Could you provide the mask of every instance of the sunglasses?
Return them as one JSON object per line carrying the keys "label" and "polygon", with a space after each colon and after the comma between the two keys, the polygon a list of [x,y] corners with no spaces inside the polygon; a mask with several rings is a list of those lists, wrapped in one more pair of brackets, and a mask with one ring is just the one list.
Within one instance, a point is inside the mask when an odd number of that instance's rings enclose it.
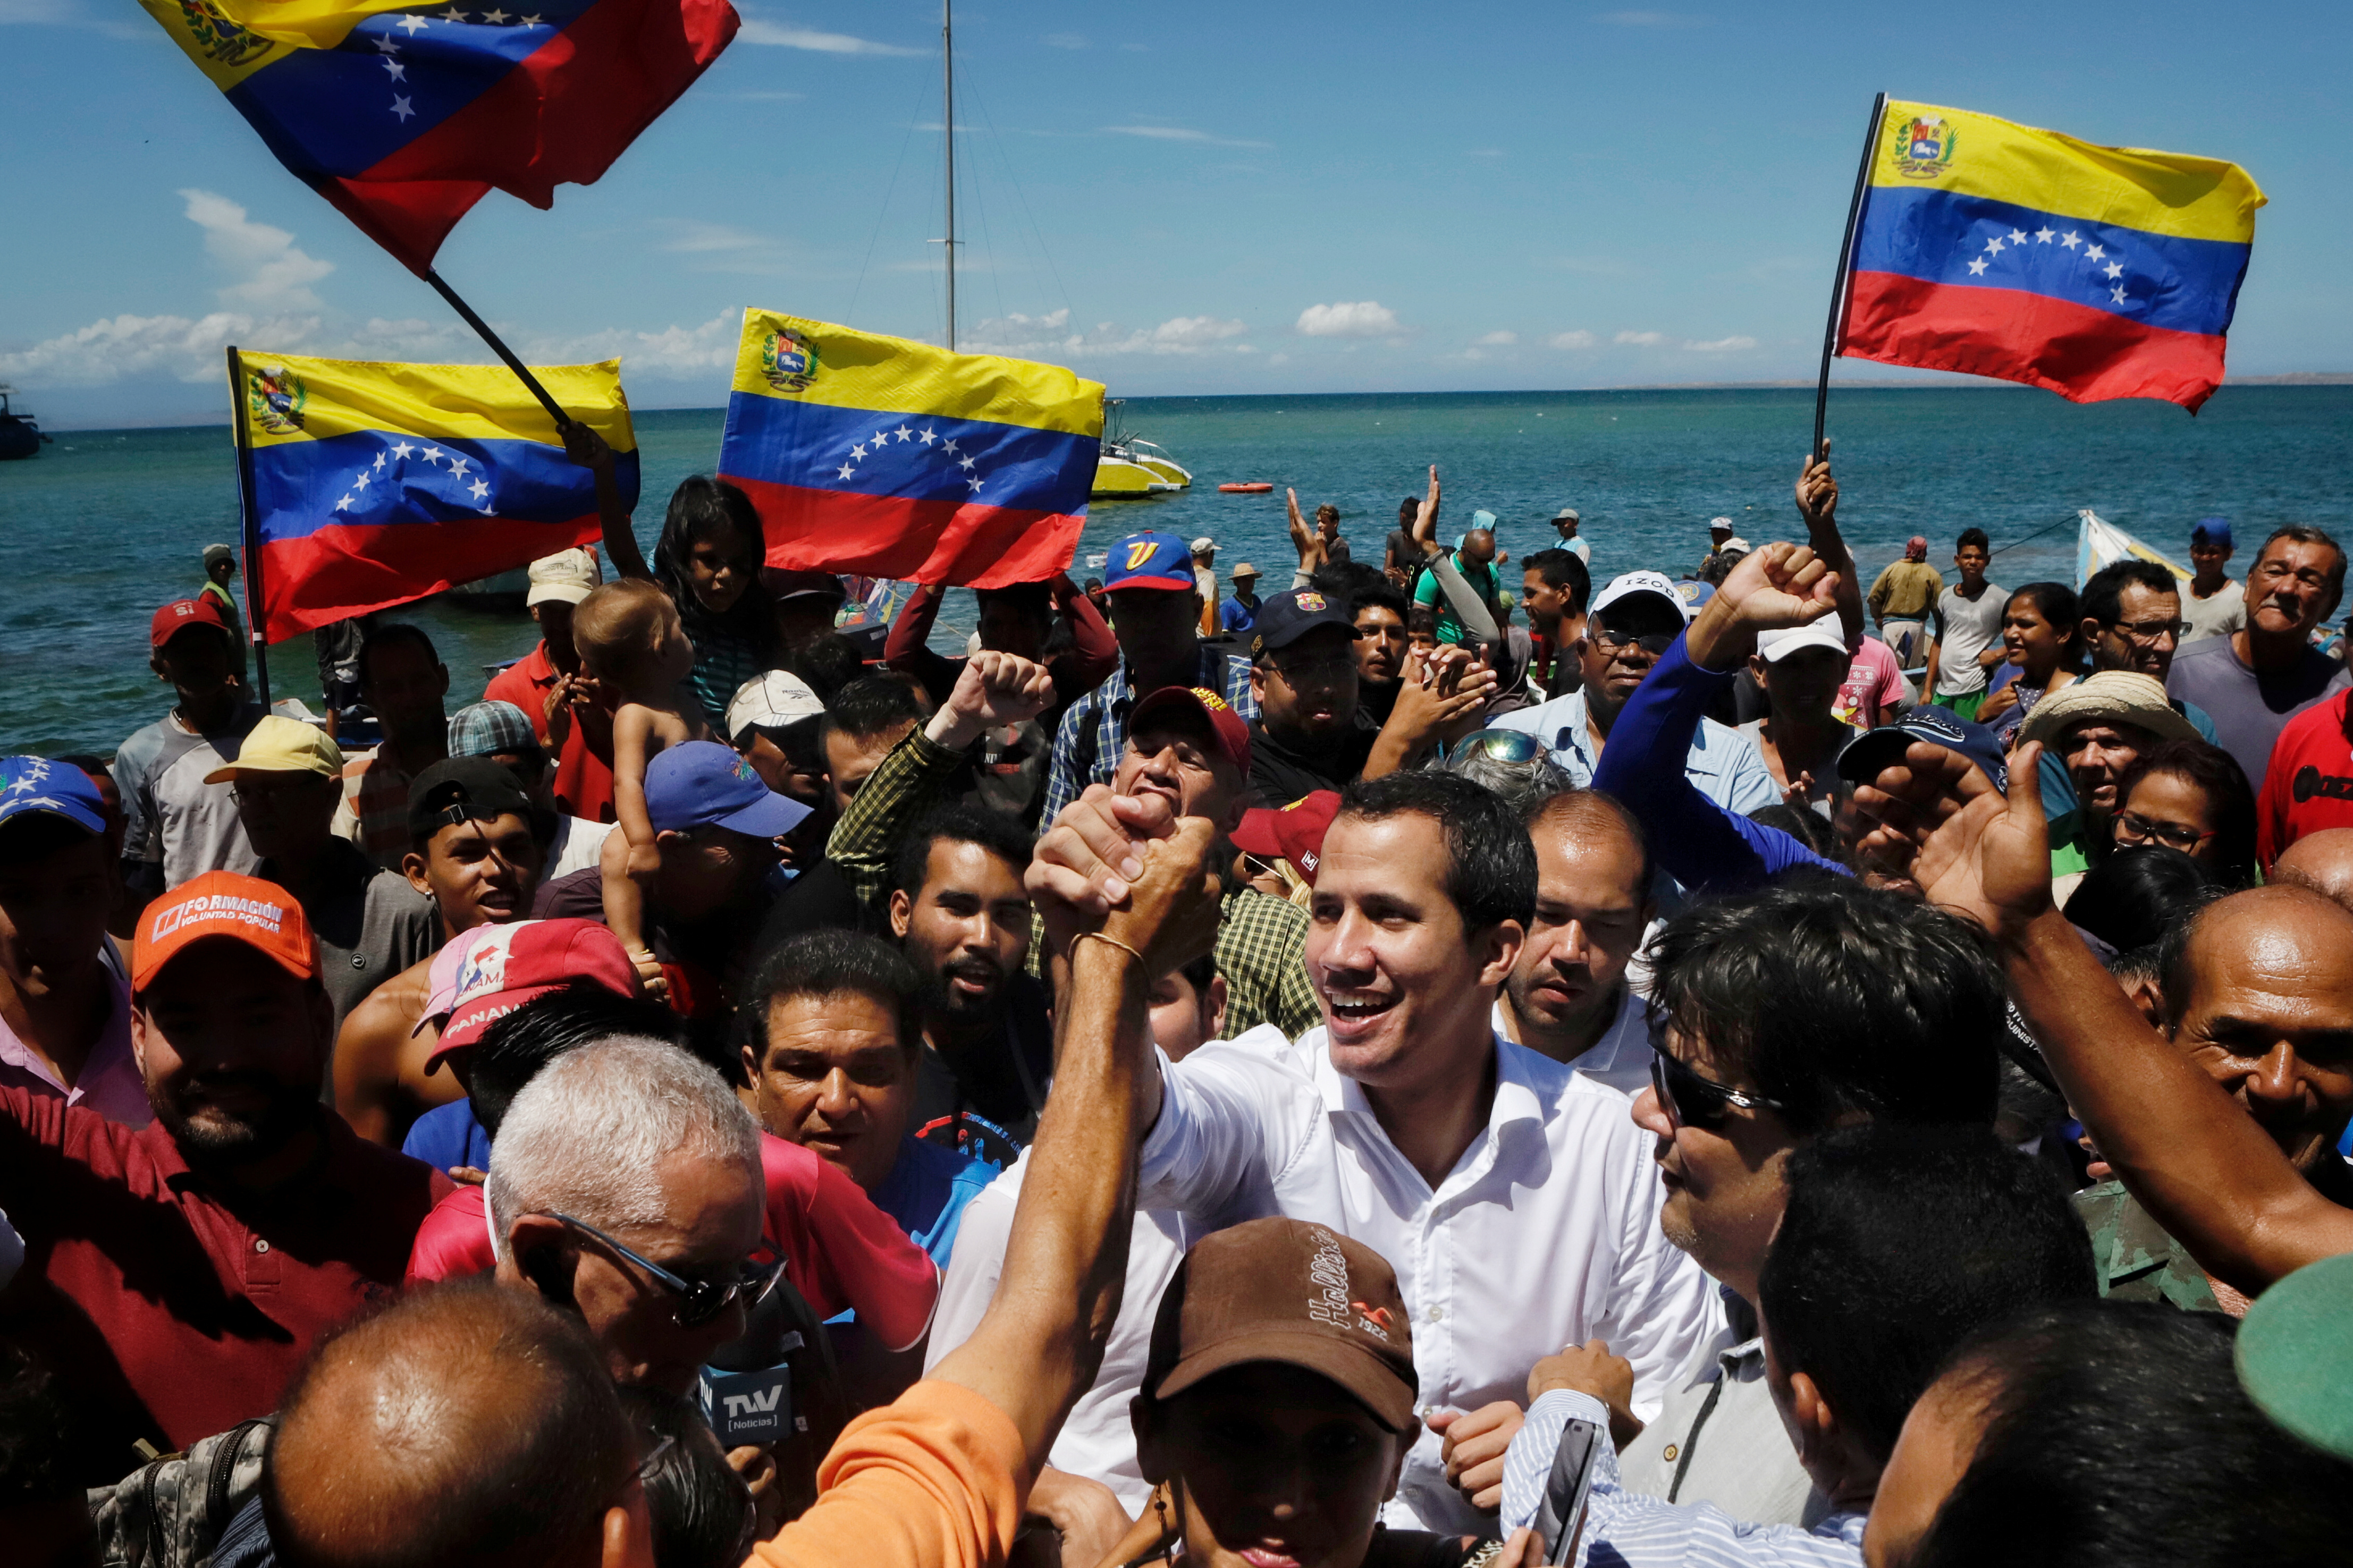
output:
{"label": "sunglasses", "polygon": [[648,1259],[605,1233],[566,1214],[542,1210],[543,1217],[551,1217],[590,1238],[640,1268],[680,1299],[672,1313],[680,1329],[696,1329],[712,1322],[739,1300],[748,1304],[764,1295],[781,1271],[782,1260],[765,1242],[754,1255],[735,1265],[735,1277],[723,1283],[687,1279]]}
{"label": "sunglasses", "polygon": [[1536,737],[1532,733],[1503,729],[1487,729],[1473,733],[1440,749],[1441,761],[1453,761],[1477,751],[1495,762],[1517,764],[1531,763],[1544,750]]}
{"label": "sunglasses", "polygon": [[1634,647],[1654,658],[1661,657],[1672,646],[1678,634],[1663,633],[1635,636],[1617,633],[1605,626],[1596,626],[1591,634],[1595,641],[1607,651]]}
{"label": "sunglasses", "polygon": [[1673,1126],[1708,1130],[1719,1129],[1727,1120],[1729,1109],[1786,1110],[1783,1102],[1741,1091],[1703,1077],[1669,1052],[1661,1031],[1654,1026],[1650,1044],[1653,1052],[1651,1072],[1651,1084],[1662,1108]]}

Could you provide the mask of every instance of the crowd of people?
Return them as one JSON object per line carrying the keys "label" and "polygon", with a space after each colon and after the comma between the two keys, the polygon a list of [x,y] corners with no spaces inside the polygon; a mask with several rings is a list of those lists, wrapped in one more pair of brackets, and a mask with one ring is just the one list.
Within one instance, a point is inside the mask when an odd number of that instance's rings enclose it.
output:
{"label": "crowd of people", "polygon": [[154,612],[150,662],[172,705],[111,757],[0,758],[0,1555],[32,1565],[552,1565],[1282,1568],[2344,1563],[2353,1527],[2353,686],[2321,632],[2340,604],[2346,552],[2315,526],[2270,529],[2238,581],[2227,521],[2197,523],[2188,579],[2147,558],[2004,590],[1984,531],[1959,531],[1949,584],[1920,537],[1864,591],[1825,456],[1802,467],[1791,539],[1752,545],[1719,517],[1694,569],[1593,572],[1613,542],[1565,506],[1516,569],[1493,511],[1445,531],[1440,475],[1401,503],[1377,566],[1353,554],[1337,508],[1287,504],[1297,563],[1279,589],[1214,543],[1144,530],[1110,545],[1103,576],[985,589],[964,651],[933,648],[943,586],[919,584],[877,650],[839,633],[840,578],[767,568],[758,516],[724,480],[686,480],[646,558],[593,435],[570,448],[597,477],[606,542],[532,565],[536,645],[464,705],[426,630],[385,616],[321,632],[322,718],[251,700],[230,551],[206,552],[206,588]]}

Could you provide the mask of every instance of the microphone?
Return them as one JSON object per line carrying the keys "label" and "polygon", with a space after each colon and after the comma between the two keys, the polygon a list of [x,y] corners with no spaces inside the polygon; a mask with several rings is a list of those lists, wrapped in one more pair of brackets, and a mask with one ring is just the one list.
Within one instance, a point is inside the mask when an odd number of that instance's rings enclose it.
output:
{"label": "microphone", "polygon": [[746,1332],[719,1351],[702,1369],[699,1380],[700,1411],[724,1447],[776,1445],[802,1427],[794,1409],[789,1354],[803,1348],[804,1338],[793,1329],[784,1292],[772,1288],[748,1309]]}

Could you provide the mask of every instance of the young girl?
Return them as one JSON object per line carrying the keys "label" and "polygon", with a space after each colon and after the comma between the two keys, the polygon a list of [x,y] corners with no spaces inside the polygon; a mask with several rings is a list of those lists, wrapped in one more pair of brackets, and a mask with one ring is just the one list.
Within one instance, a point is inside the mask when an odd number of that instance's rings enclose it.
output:
{"label": "young girl", "polygon": [[713,738],[702,707],[685,683],[697,662],[695,647],[683,629],[681,614],[666,594],[649,581],[626,578],[594,590],[575,611],[573,635],[583,666],[616,704],[613,721],[614,793],[617,822],[628,847],[625,871],[616,875],[608,859],[602,889],[607,925],[620,941],[650,992],[661,988],[660,968],[644,940],[643,887],[659,868],[659,856],[646,804],[645,783],[647,763],[668,746]]}
{"label": "young girl", "polygon": [[1987,697],[1978,712],[1978,721],[1993,729],[1997,738],[2007,750],[2036,701],[2073,683],[2080,676],[2083,654],[2080,614],[2075,592],[2062,583],[2045,581],[2029,584],[2011,593],[2003,608],[2002,635],[2008,662],[2019,670],[2015,679]]}

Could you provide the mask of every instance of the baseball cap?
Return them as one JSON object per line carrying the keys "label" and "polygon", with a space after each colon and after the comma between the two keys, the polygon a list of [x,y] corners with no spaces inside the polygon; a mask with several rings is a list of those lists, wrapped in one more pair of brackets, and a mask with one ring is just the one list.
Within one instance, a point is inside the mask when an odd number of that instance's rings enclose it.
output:
{"label": "baseball cap", "polygon": [[2239,1382],[2251,1399],[2273,1422],[2305,1443],[2344,1459],[2353,1460],[2353,1254],[2342,1254],[2308,1264],[2271,1286],[2249,1307],[2235,1340],[2234,1355]]}
{"label": "baseball cap", "polygon": [[1470,526],[1471,530],[1485,530],[1493,532],[1497,528],[1497,519],[1493,511],[1482,509],[1474,510],[1472,514]]}
{"label": "baseball cap", "polygon": [[203,783],[214,784],[233,781],[241,773],[308,773],[329,778],[340,778],[344,762],[338,745],[318,726],[272,713],[260,719],[243,739],[235,761],[206,773]]}
{"label": "baseball cap", "polygon": [[1721,548],[1725,553],[1747,553],[1752,548],[1744,538],[1735,535],[1725,541]]}
{"label": "baseball cap", "polygon": [[762,583],[776,603],[810,596],[820,596],[842,602],[849,595],[839,575],[819,570],[764,567],[761,574]]}
{"label": "baseball cap", "polygon": [[143,990],[165,964],[190,944],[214,936],[236,940],[264,954],[297,979],[311,979],[318,973],[312,931],[299,903],[279,885],[227,871],[211,871],[181,884],[151,902],[140,917],[134,939],[131,972],[132,990]]}
{"label": "baseball cap", "polygon": [[1694,579],[1678,579],[1672,585],[1683,603],[1687,618],[1694,617],[1713,597],[1716,590],[1715,585]]}
{"label": "baseball cap", "polygon": [[1358,636],[1352,617],[1342,602],[1314,588],[1295,588],[1264,598],[1256,616],[1250,648],[1251,654],[1285,648],[1310,632],[1325,626],[1344,628],[1352,641]]}
{"label": "baseball cap", "polygon": [[233,562],[235,558],[233,547],[225,543],[215,543],[206,546],[202,553],[202,563],[208,570],[218,562]]}
{"label": "baseball cap", "polygon": [[770,669],[740,686],[729,702],[723,721],[729,737],[739,740],[747,729],[776,730],[824,715],[824,703],[801,678],[786,670]]}
{"label": "baseball cap", "polygon": [[1197,587],[1188,548],[1173,535],[1152,531],[1130,535],[1113,544],[1108,555],[1103,584],[1108,592],[1126,588],[1154,588],[1185,592]]}
{"label": "baseball cap", "polygon": [[1848,651],[1836,615],[1831,615],[1803,626],[1764,631],[1757,635],[1757,653],[1770,665],[1803,648],[1815,647],[1827,648],[1842,655]]}
{"label": "baseball cap", "polygon": [[1562,507],[1555,515],[1553,521],[1556,523],[1565,521],[1575,522],[1581,522],[1581,516],[1577,509],[1571,507]]}
{"label": "baseball cap", "polygon": [[1261,807],[1249,810],[1231,837],[1236,847],[1256,856],[1287,860],[1312,887],[1320,861],[1322,841],[1339,807],[1340,796],[1335,791],[1317,790],[1280,807]]}
{"label": "baseball cap", "polygon": [[2232,548],[2232,528],[2228,520],[2217,517],[2200,519],[2191,529],[2191,543],[2201,543],[2226,549]]}
{"label": "baseball cap", "polygon": [[2162,686],[2152,677],[2137,671],[2107,670],[2085,677],[2037,702],[2020,730],[2019,742],[2050,742],[2071,725],[2090,719],[2137,726],[2164,741],[2201,739],[2194,726],[2172,709]]}
{"label": "baseball cap", "polygon": [[448,717],[447,742],[450,756],[487,758],[504,753],[536,752],[544,750],[522,710],[512,703],[494,700],[471,704]]}
{"label": "baseball cap", "polygon": [[1189,547],[1189,553],[1198,553],[1214,552],[1217,547],[1214,540],[1208,536],[1200,536],[1192,541]]}
{"label": "baseball cap", "polygon": [[451,939],[435,956],[428,970],[428,998],[412,1037],[434,1021],[441,1024],[441,1033],[425,1065],[429,1074],[450,1051],[476,1044],[491,1024],[536,999],[578,980],[589,980],[628,998],[638,994],[638,979],[618,938],[599,921],[554,918],[481,926]]}
{"label": "baseball cap", "polygon": [[1872,784],[1883,769],[1901,763],[1907,747],[1923,741],[1957,752],[1985,772],[1997,790],[2008,791],[2009,776],[2004,753],[1990,730],[1929,703],[1920,703],[1908,710],[1896,721],[1856,736],[1839,755],[1836,764],[1840,776],[1850,783]]}
{"label": "baseball cap", "polygon": [[1320,1224],[1271,1216],[1215,1232],[1194,1245],[1171,1276],[1156,1310],[1142,1386],[1145,1398],[1166,1400],[1230,1367],[1268,1362],[1302,1368],[1340,1385],[1392,1432],[1413,1432],[1419,1384],[1412,1359],[1409,1315],[1391,1267],[1374,1250]]}
{"label": "baseball cap", "polygon": [[208,595],[200,599],[181,599],[166,604],[156,611],[151,622],[151,648],[161,648],[181,632],[194,626],[206,626],[218,630],[225,637],[234,638],[234,633],[216,601]]}
{"label": "baseball cap", "polygon": [[1218,752],[1248,777],[1252,759],[1247,725],[1222,697],[1206,689],[1171,686],[1159,689],[1137,701],[1130,711],[1127,729],[1131,739],[1142,731],[1150,717],[1175,708],[1198,715],[1208,721]]}
{"label": "baseball cap", "polygon": [[407,826],[412,843],[428,839],[443,826],[469,821],[489,821],[511,814],[531,819],[534,808],[522,784],[507,768],[485,756],[453,756],[425,769],[411,784],[407,806]]}
{"label": "baseball cap", "polygon": [[1733,521],[1727,516],[1718,516],[1709,520],[1706,526],[1711,531],[1720,530],[1729,532],[1734,529]]}
{"label": "baseball cap", "polygon": [[43,814],[59,816],[93,835],[106,831],[105,804],[90,777],[75,765],[28,755],[0,757],[0,825],[27,815]]}
{"label": "baseball cap", "polygon": [[1232,580],[1254,579],[1260,575],[1259,570],[1251,563],[1248,562],[1237,563],[1229,574]]}
{"label": "baseball cap", "polygon": [[602,583],[601,568],[594,552],[584,548],[568,549],[533,561],[529,567],[529,587],[526,598],[527,606],[553,601],[576,605]]}
{"label": "baseball cap", "polygon": [[716,826],[762,838],[775,838],[790,831],[810,814],[810,807],[771,791],[741,757],[727,746],[710,742],[689,742],[668,747],[647,764],[644,789],[648,817],[656,831],[686,831]]}
{"label": "baseball cap", "polygon": [[1611,581],[1592,602],[1589,614],[1597,616],[1620,602],[1643,595],[1654,595],[1673,609],[1676,614],[1687,620],[1694,611],[1677,590],[1677,586],[1662,574],[1653,571],[1642,570],[1621,574]]}

